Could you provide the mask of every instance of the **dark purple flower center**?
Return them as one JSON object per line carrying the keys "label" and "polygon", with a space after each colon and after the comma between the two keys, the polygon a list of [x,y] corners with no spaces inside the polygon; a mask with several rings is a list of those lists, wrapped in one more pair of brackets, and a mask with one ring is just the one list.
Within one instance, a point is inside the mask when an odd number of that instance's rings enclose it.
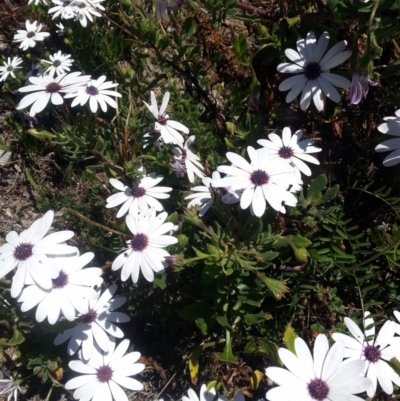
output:
{"label": "dark purple flower center", "polygon": [[131,241],[131,248],[135,251],[142,251],[147,248],[148,242],[148,238],[146,235],[142,234],[137,234]]}
{"label": "dark purple flower center", "polygon": [[256,170],[251,174],[250,179],[254,185],[259,186],[261,186],[268,183],[269,179],[269,176],[265,171],[261,170]]}
{"label": "dark purple flower center", "polygon": [[80,2],[82,3],[79,3],[78,8],[82,9],[86,8],[86,4],[84,2]]}
{"label": "dark purple flower center", "polygon": [[28,37],[26,38],[31,38],[35,36],[35,32],[31,31],[29,31],[26,36]]}
{"label": "dark purple flower center", "polygon": [[21,243],[15,248],[14,252],[14,256],[17,260],[22,261],[26,260],[27,259],[32,256],[33,252],[32,253],[33,246],[32,244],[26,243]]}
{"label": "dark purple flower center", "polygon": [[308,390],[311,397],[316,400],[320,401],[324,400],[327,396],[329,392],[329,388],[325,382],[319,379],[313,379],[308,385]]}
{"label": "dark purple flower center", "polygon": [[56,289],[62,288],[66,285],[68,284],[68,275],[66,274],[62,271],[60,271],[59,275],[56,279],[52,279],[53,284],[53,288]]}
{"label": "dark purple flower center", "polygon": [[304,68],[304,74],[306,78],[310,80],[314,80],[318,78],[321,74],[322,71],[320,66],[319,63],[315,62],[309,62]]}
{"label": "dark purple flower center", "polygon": [[379,361],[381,356],[381,352],[378,347],[369,345],[365,347],[363,351],[365,356],[366,360],[370,362],[375,363]]}
{"label": "dark purple flower center", "polygon": [[104,383],[109,382],[112,378],[113,373],[112,369],[108,366],[101,366],[101,367],[97,369],[97,378],[100,383]]}
{"label": "dark purple flower center", "polygon": [[90,324],[94,322],[97,318],[97,312],[94,310],[90,309],[87,314],[83,315],[82,318],[82,323],[86,324]]}
{"label": "dark purple flower center", "polygon": [[95,96],[99,94],[99,92],[97,88],[95,86],[91,85],[86,88],[86,93],[90,95],[91,96]]}
{"label": "dark purple flower center", "polygon": [[146,189],[142,187],[133,187],[132,190],[132,197],[137,198],[139,198],[145,195],[146,193]]}
{"label": "dark purple flower center", "polygon": [[288,159],[294,155],[294,154],[293,150],[289,147],[284,146],[279,150],[278,154],[281,158]]}
{"label": "dark purple flower center", "polygon": [[12,66],[8,66],[6,70],[7,71],[13,71],[14,69],[14,67]]}
{"label": "dark purple flower center", "polygon": [[52,82],[46,86],[46,92],[49,93],[55,93],[59,92],[62,88],[62,86],[55,82]]}
{"label": "dark purple flower center", "polygon": [[168,120],[168,119],[165,115],[165,114],[163,115],[159,115],[158,118],[158,123],[162,125],[166,125],[166,124]]}
{"label": "dark purple flower center", "polygon": [[64,7],[68,7],[71,3],[71,1],[67,0],[63,2],[62,6]]}
{"label": "dark purple flower center", "polygon": [[58,67],[62,64],[60,60],[56,60],[53,62],[53,66],[55,67]]}

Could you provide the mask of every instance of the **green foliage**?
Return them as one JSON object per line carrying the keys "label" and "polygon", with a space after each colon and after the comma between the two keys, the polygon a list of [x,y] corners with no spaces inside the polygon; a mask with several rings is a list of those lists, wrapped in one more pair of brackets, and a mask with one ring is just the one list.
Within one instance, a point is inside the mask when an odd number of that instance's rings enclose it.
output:
{"label": "green foliage", "polygon": [[[6,118],[8,136],[0,139],[0,149],[14,152],[40,212],[52,209],[62,212],[62,223],[77,232],[79,248],[95,251],[98,265],[104,267],[106,285],[116,281],[116,276],[107,269],[125,244],[127,229],[124,219],[116,219],[115,209],[105,209],[105,200],[110,194],[109,178],[116,178],[128,184],[137,178],[142,167],[165,177],[162,185],[174,187],[170,197],[163,202],[169,221],[179,226],[178,243],[168,251],[179,256],[179,265],[155,276],[154,283],[123,284],[121,291],[129,298],[128,311],[144,340],[135,332],[127,334],[149,351],[157,354],[167,371],[181,368],[180,361],[189,356],[189,374],[194,385],[205,356],[211,349],[215,362],[238,366],[244,357],[262,356],[268,364],[281,365],[277,349],[283,345],[293,352],[297,334],[312,340],[319,333],[330,334],[333,329],[343,331],[343,318],[369,309],[388,317],[400,302],[397,274],[400,263],[400,218],[399,175],[378,173],[375,160],[365,154],[366,148],[380,138],[367,136],[365,127],[376,126],[385,112],[398,104],[400,1],[369,2],[332,0],[316,2],[267,2],[266,11],[252,2],[221,0],[188,1],[187,7],[170,14],[169,22],[156,18],[148,2],[110,0],[105,14],[86,29],[69,21],[67,35],[51,44],[74,56],[75,68],[96,78],[103,75],[117,83],[122,97],[117,111],[93,114],[88,107],[48,106],[33,129],[18,113]],[[237,205],[225,205],[219,192],[212,193],[214,204],[203,218],[197,208],[186,209],[190,186],[186,178],[176,177],[171,167],[171,146],[155,146],[156,136],[144,146],[144,135],[153,129],[154,119],[142,102],[149,102],[152,89],[160,105],[162,94],[169,90],[171,96],[167,111],[172,119],[184,123],[196,137],[196,150],[208,176],[226,161],[226,151],[244,155],[246,147],[287,125],[304,131],[306,137],[320,141],[323,151],[313,179],[305,178],[303,190],[296,194],[299,203],[282,214],[270,209],[259,219]],[[332,46],[345,35],[353,52],[349,70],[367,71],[381,80],[380,104],[354,109],[327,102],[324,114],[288,107],[278,89],[282,76],[276,73],[276,66],[285,59],[285,49],[291,48],[312,29],[318,36],[327,29]],[[58,386],[55,371],[68,365],[61,351],[50,346],[55,335],[72,326],[65,321],[54,327],[36,323],[32,313],[22,314],[9,294],[7,282],[0,292],[0,353],[14,353],[23,363],[15,368]],[[18,102],[17,90],[25,83],[22,72],[2,86],[1,91],[10,106]],[[29,57],[41,59],[51,50],[37,46]],[[398,361],[392,360],[391,365],[398,372]],[[346,66],[340,74],[349,76]],[[379,228],[382,221],[389,225]]]}

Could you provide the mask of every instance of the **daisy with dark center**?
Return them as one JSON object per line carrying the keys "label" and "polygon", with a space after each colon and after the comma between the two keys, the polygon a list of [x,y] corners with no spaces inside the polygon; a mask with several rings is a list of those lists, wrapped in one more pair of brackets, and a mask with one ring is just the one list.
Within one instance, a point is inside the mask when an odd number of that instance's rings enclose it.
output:
{"label": "daisy with dark center", "polygon": [[87,299],[97,299],[97,294],[93,287],[101,285],[103,281],[101,268],[92,267],[83,269],[93,258],[94,254],[90,252],[80,256],[66,257],[60,257],[51,259],[51,263],[57,270],[58,276],[52,280],[52,287],[49,289],[45,289],[39,286],[28,277],[26,281],[27,286],[22,292],[18,300],[21,304],[21,310],[25,312],[37,306],[35,317],[38,322],[41,322],[47,318],[49,324],[54,325],[63,313],[67,320],[72,321],[76,318],[76,311],[83,313],[87,312]]}
{"label": "daisy with dark center", "polygon": [[94,1],[93,3],[97,5],[94,7],[92,1],[86,0],[75,0],[71,3],[71,7],[75,9],[75,13],[76,17],[84,28],[87,26],[88,20],[93,23],[93,16],[101,17],[101,15],[96,9],[96,8],[104,10],[99,1]]}
{"label": "daisy with dark center", "polygon": [[82,353],[79,354],[80,360],[70,361],[69,366],[72,370],[82,374],[68,381],[64,387],[68,390],[74,390],[73,397],[78,400],[93,401],[128,401],[128,398],[121,386],[133,391],[139,391],[143,389],[142,383],[130,377],[144,371],[145,365],[137,362],[142,355],[138,352],[133,352],[125,354],[129,347],[129,340],[124,340],[116,347],[115,339],[111,338],[110,341],[109,352],[105,353],[95,346],[91,357],[89,361],[82,361]]}
{"label": "daisy with dark center", "polygon": [[116,109],[118,107],[116,102],[112,97],[123,97],[119,92],[108,90],[117,86],[119,84],[110,82],[105,82],[107,76],[102,76],[96,80],[91,80],[84,86],[80,88],[75,92],[70,93],[65,96],[65,98],[76,98],[71,102],[71,107],[74,107],[79,104],[82,106],[89,101],[90,108],[93,113],[96,113],[98,109],[99,104],[103,112],[107,112],[107,104],[112,107]]}
{"label": "daisy with dark center", "polygon": [[76,15],[76,8],[71,6],[72,0],[52,0],[52,3],[56,5],[48,10],[48,14],[53,14],[52,19],[56,19],[59,15],[63,19],[70,19],[75,17]]}
{"label": "daisy with dark center", "polygon": [[52,264],[48,256],[59,255],[77,254],[77,248],[64,244],[75,234],[71,231],[62,231],[51,234],[47,236],[46,235],[51,226],[54,215],[53,211],[48,211],[43,217],[35,221],[29,228],[18,235],[14,230],[6,235],[6,243],[0,247],[0,278],[2,278],[16,268],[17,269],[12,279],[11,294],[14,297],[18,297],[28,280],[32,280],[39,286],[45,289],[51,289],[53,285],[52,279],[56,279],[59,273]]}
{"label": "daisy with dark center", "polygon": [[7,62],[3,62],[3,66],[0,66],[0,82],[5,81],[8,76],[9,75],[10,75],[14,78],[16,78],[14,72],[16,69],[20,69],[19,65],[21,64],[23,60],[22,59],[18,57],[13,57],[11,60],[8,56]]}
{"label": "daisy with dark center", "polygon": [[191,135],[186,141],[184,145],[177,147],[173,148],[172,151],[174,154],[174,162],[185,166],[185,172],[187,173],[189,181],[192,183],[195,181],[195,175],[201,179],[206,176],[203,172],[204,168],[200,162],[200,158],[194,153],[193,144],[195,140],[195,135]]}
{"label": "daisy with dark center", "polygon": [[43,25],[38,23],[37,20],[31,23],[28,19],[25,24],[27,30],[17,30],[17,34],[14,35],[14,42],[21,42],[19,47],[24,51],[31,47],[35,47],[37,41],[42,41],[51,34],[45,32],[41,32]]}
{"label": "daisy with dark center", "polygon": [[265,213],[267,203],[271,205],[275,210],[285,213],[285,207],[282,205],[295,206],[297,202],[296,197],[288,191],[289,186],[297,183],[293,174],[293,169],[291,165],[279,159],[270,156],[268,149],[264,148],[257,151],[253,147],[248,147],[247,150],[251,163],[247,162],[244,158],[236,154],[229,152],[225,155],[232,164],[232,166],[219,166],[217,170],[228,175],[220,180],[213,181],[213,187],[226,187],[233,191],[242,191],[240,197],[240,205],[243,210],[251,206],[251,211],[255,216],[260,217]]}
{"label": "daisy with dark center", "polygon": [[157,101],[155,95],[153,91],[151,91],[151,105],[144,102],[147,107],[157,121],[155,124],[155,130],[160,132],[161,137],[163,142],[167,144],[171,143],[183,147],[184,140],[180,132],[185,134],[189,134],[189,129],[182,124],[176,121],[170,120],[169,116],[166,112],[170,97],[170,93],[166,92],[163,97],[162,103],[159,110],[158,108]]}
{"label": "daisy with dark center", "polygon": [[349,318],[345,317],[344,321],[352,337],[339,333],[334,333],[332,336],[335,341],[343,343],[346,347],[344,358],[347,358],[345,364],[351,363],[358,360],[365,361],[365,366],[363,372],[371,381],[371,385],[367,389],[368,396],[373,398],[376,392],[378,382],[386,394],[391,395],[393,392],[393,383],[400,387],[400,377],[388,363],[392,358],[400,356],[400,343],[395,339],[396,323],[387,320],[376,336],[374,321],[370,316],[370,312],[366,311],[363,318],[364,333],[355,322]]}
{"label": "daisy with dark center", "polygon": [[128,322],[131,319],[126,314],[114,311],[122,306],[126,301],[126,297],[112,298],[117,290],[117,285],[112,285],[101,294],[100,288],[96,290],[97,294],[96,298],[87,300],[85,304],[85,311],[77,318],[81,321],[77,326],[71,329],[67,329],[63,334],[57,336],[54,341],[54,345],[59,345],[69,340],[67,350],[69,355],[73,354],[81,347],[81,352],[83,360],[89,360],[96,344],[103,352],[108,352],[110,341],[108,337],[123,338],[125,333],[115,324]]}
{"label": "daisy with dark center", "polygon": [[317,401],[340,401],[345,400],[362,401],[363,399],[355,395],[363,392],[371,385],[371,381],[361,375],[366,362],[358,360],[343,364],[343,358],[345,354],[345,345],[339,341],[330,348],[327,337],[320,333],[315,340],[313,356],[305,342],[297,336],[294,343],[295,353],[283,348],[278,349],[280,359],[287,369],[275,367],[268,367],[265,372],[268,378],[275,382],[279,386],[267,391],[266,398],[270,401],[294,401],[298,400]]}
{"label": "daisy with dark center", "polygon": [[48,75],[36,77],[30,77],[29,80],[33,85],[26,86],[19,89],[19,92],[33,92],[22,98],[17,108],[18,110],[23,109],[32,104],[30,111],[30,115],[33,116],[43,110],[47,105],[50,100],[53,105],[59,105],[64,103],[62,94],[76,90],[90,80],[90,76],[82,76],[80,72],[74,72],[69,74],[62,74],[54,78]]}
{"label": "daisy with dark center", "polygon": [[168,216],[166,212],[160,213],[157,217],[155,208],[151,208],[146,212],[142,212],[135,214],[129,214],[126,218],[126,223],[134,238],[127,242],[127,247],[114,261],[112,265],[112,270],[118,270],[122,268],[121,275],[121,280],[126,281],[130,275],[134,284],[138,282],[140,270],[146,280],[150,282],[154,281],[154,272],[161,273],[164,269],[163,262],[165,257],[171,255],[163,248],[178,242],[177,238],[166,234],[176,229],[173,223],[164,223]]}
{"label": "daisy with dark center", "polygon": [[50,67],[45,71],[48,75],[52,77],[56,74],[58,76],[65,73],[70,70],[70,68],[73,64],[74,59],[70,59],[71,55],[67,54],[63,54],[59,50],[58,52],[50,56],[50,61],[46,60],[41,60],[42,62],[50,65]]}
{"label": "daisy with dark center", "polygon": [[285,127],[282,132],[282,138],[274,133],[268,135],[269,140],[263,139],[256,141],[262,146],[268,148],[269,152],[272,157],[277,157],[291,165],[300,172],[308,176],[311,176],[311,169],[303,162],[308,162],[314,164],[319,165],[319,161],[314,157],[309,154],[320,152],[322,149],[315,147],[312,140],[301,140],[303,133],[301,130],[296,131],[292,137],[290,128]]}
{"label": "daisy with dark center", "polygon": [[297,41],[297,52],[292,49],[286,49],[285,53],[287,57],[292,63],[283,63],[278,65],[277,70],[282,73],[294,73],[298,75],[284,80],[279,86],[279,90],[284,91],[290,90],[286,97],[286,102],[290,104],[301,92],[300,106],[302,110],[307,110],[312,99],[318,111],[322,111],[324,107],[323,94],[336,103],[340,102],[340,96],[335,87],[342,88],[347,88],[351,86],[350,81],[342,76],[330,73],[329,70],[341,64],[351,56],[351,51],[344,51],[347,43],[346,41],[339,42],[335,45],[324,55],[329,42],[329,34],[325,31],[317,42],[314,32],[309,32],[306,39],[301,39]]}
{"label": "daisy with dark center", "polygon": [[156,199],[166,199],[171,196],[167,193],[172,191],[172,188],[168,187],[158,187],[157,185],[163,180],[163,176],[157,176],[154,172],[147,175],[137,178],[132,186],[128,187],[118,180],[111,178],[110,182],[119,192],[110,196],[106,201],[107,203],[106,208],[111,208],[122,205],[117,214],[117,219],[128,213],[137,215],[139,211],[147,211],[150,207],[154,207],[157,212],[164,210],[163,205]]}

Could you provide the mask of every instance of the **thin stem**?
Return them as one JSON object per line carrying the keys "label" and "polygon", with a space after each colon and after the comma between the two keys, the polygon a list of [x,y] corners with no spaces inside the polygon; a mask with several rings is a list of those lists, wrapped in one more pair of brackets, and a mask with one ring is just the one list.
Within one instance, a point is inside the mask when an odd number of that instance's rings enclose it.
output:
{"label": "thin stem", "polygon": [[81,219],[92,225],[100,228],[105,231],[113,233],[122,237],[133,238],[133,236],[121,232],[95,222],[86,217],[80,213],[68,208],[64,209],[75,215]]}

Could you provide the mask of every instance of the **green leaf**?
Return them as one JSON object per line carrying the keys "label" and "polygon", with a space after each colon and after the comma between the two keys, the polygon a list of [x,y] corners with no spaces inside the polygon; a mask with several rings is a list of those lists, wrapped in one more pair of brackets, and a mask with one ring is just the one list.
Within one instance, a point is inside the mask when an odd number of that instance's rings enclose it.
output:
{"label": "green leaf", "polygon": [[323,174],[317,177],[311,181],[309,188],[307,190],[307,195],[306,199],[308,203],[313,202],[311,201],[317,200],[321,193],[325,188],[327,183],[327,179],[325,175]]}
{"label": "green leaf", "polygon": [[257,254],[257,256],[258,256],[264,259],[264,261],[268,262],[273,260],[274,259],[278,256],[279,256],[279,252],[269,251],[266,252]]}
{"label": "green leaf", "polygon": [[231,325],[229,323],[226,315],[219,315],[221,316],[216,316],[216,319],[221,326],[226,329],[232,329]]}
{"label": "green leaf", "polygon": [[339,184],[337,184],[331,188],[327,189],[324,194],[323,196],[323,200],[327,202],[333,200],[336,196],[339,190]]}
{"label": "green leaf", "polygon": [[8,340],[5,338],[1,338],[0,341],[0,348],[5,347],[3,346],[10,347],[14,347],[21,344],[25,341],[25,339],[22,333],[15,327],[13,329],[13,336]]}
{"label": "green leaf", "polygon": [[274,365],[283,366],[283,365],[279,357],[278,350],[278,346],[273,342],[267,339],[259,337],[255,337],[251,336],[252,337],[248,337],[248,340],[246,344],[244,352],[247,354],[255,354],[260,355],[272,361]]}
{"label": "green leaf", "polygon": [[28,133],[34,137],[38,139],[53,139],[57,136],[45,130],[43,130],[39,131],[33,128],[28,130]]}
{"label": "green leaf", "polygon": [[312,244],[312,242],[306,238],[301,236],[302,235],[297,235],[292,237],[292,241],[295,246],[299,248],[305,248],[310,245]]}
{"label": "green leaf", "polygon": [[247,41],[245,35],[241,34],[240,33],[239,36],[234,37],[233,44],[233,48],[239,60],[240,61],[244,63],[248,61],[248,54]]}
{"label": "green leaf", "polygon": [[207,258],[209,255],[202,252],[196,248],[194,247],[191,248],[194,250],[194,251],[197,257],[203,258]]}
{"label": "green leaf", "polygon": [[212,307],[207,303],[203,301],[198,301],[186,307],[181,311],[179,312],[179,316],[185,320],[190,321],[195,321],[195,320],[200,318],[207,319],[211,317],[214,313],[214,311]]}
{"label": "green leaf", "polygon": [[270,313],[260,312],[261,313],[253,314],[246,314],[244,317],[244,319],[245,323],[250,324],[258,324],[265,321],[270,320],[273,318],[271,314]]}
{"label": "green leaf", "polygon": [[197,25],[193,17],[188,17],[184,22],[182,26],[182,30],[187,33],[187,38],[189,39],[193,36],[196,31],[197,27]]}
{"label": "green leaf", "polygon": [[212,263],[210,264],[206,264],[203,270],[202,275],[202,281],[206,284],[208,284],[214,281],[219,277],[220,277],[222,272],[221,267],[215,264],[216,263]]}
{"label": "green leaf", "polygon": [[295,348],[294,346],[295,340],[297,337],[297,335],[289,323],[286,327],[283,338],[283,341],[286,346],[286,348],[295,354]]}
{"label": "green leaf", "polygon": [[390,365],[397,374],[400,375],[400,365],[399,360],[395,357],[393,357],[389,362]]}
{"label": "green leaf", "polygon": [[165,289],[166,287],[166,276],[163,274],[155,274],[154,279],[154,284],[161,289]]}
{"label": "green leaf", "polygon": [[38,184],[35,181],[31,175],[28,169],[24,166],[23,165],[23,169],[26,177],[29,182],[35,189],[38,188]]}
{"label": "green leaf", "polygon": [[225,344],[224,351],[216,357],[216,361],[217,360],[224,362],[233,363],[237,363],[237,359],[234,355],[232,350],[231,341],[231,335],[229,330],[226,330],[226,339]]}

